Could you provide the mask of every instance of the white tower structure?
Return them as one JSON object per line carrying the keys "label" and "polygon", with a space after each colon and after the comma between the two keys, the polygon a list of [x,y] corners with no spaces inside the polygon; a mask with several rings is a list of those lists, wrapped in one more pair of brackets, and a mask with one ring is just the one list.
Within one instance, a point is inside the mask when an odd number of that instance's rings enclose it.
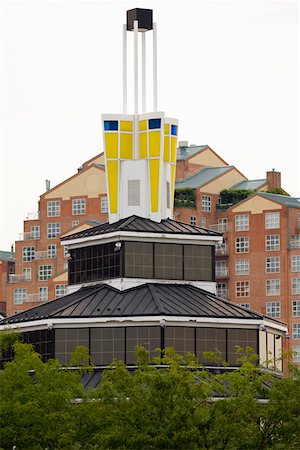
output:
{"label": "white tower structure", "polygon": [[[108,194],[109,216],[109,222],[113,223],[120,219],[134,215],[151,219],[157,222],[173,216],[173,209],[176,163],[176,158],[178,127],[177,119],[166,118],[164,111],[157,111],[157,40],[156,25],[153,21],[152,10],[136,8],[127,12],[127,24],[123,26],[123,114],[102,114],[102,121]],[[134,76],[134,110],[130,115],[127,111],[128,88],[127,71],[128,65],[127,42],[127,34],[134,32],[133,72]],[[153,70],[153,84],[152,89],[153,103],[151,112],[146,112],[146,37],[152,34],[153,56],[152,66]],[[141,90],[142,108],[139,112],[139,94]],[[141,53],[141,61],[138,59]]]}

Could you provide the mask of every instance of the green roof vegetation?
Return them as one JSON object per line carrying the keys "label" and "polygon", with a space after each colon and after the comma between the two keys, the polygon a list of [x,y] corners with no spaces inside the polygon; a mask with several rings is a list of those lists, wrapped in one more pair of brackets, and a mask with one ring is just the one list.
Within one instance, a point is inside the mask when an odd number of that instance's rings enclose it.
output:
{"label": "green roof vegetation", "polygon": [[194,209],[196,206],[195,197],[195,193],[194,189],[190,188],[177,188],[176,190],[175,188],[174,203],[174,207],[177,208],[187,208]]}

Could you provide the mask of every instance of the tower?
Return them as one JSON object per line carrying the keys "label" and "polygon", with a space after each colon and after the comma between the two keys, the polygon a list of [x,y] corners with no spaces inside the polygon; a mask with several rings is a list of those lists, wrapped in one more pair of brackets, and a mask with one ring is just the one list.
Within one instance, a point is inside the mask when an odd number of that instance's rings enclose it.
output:
{"label": "tower", "polygon": [[[159,222],[173,216],[173,211],[178,125],[177,119],[166,118],[164,111],[157,111],[157,49],[156,26],[152,19],[152,10],[136,8],[127,12],[127,22],[123,27],[123,114],[102,114],[102,125],[106,165],[108,196],[109,222],[112,223],[129,216],[136,215]],[[127,113],[128,84],[127,75],[127,33],[134,33],[134,59],[133,63],[134,83],[134,110],[132,115]],[[151,112],[146,112],[146,36],[152,33],[153,49],[153,103]],[[141,112],[139,112],[139,98],[140,90],[142,100]],[[141,68],[138,49],[141,44]],[[139,72],[141,72],[141,90],[139,80]]]}

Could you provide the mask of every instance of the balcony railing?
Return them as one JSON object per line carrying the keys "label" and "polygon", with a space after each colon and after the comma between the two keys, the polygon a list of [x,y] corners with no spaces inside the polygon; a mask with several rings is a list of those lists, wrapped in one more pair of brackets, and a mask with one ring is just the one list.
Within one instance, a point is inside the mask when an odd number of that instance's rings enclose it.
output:
{"label": "balcony railing", "polygon": [[29,212],[31,213],[27,213],[26,218],[26,220],[38,220],[39,218],[39,212]]}
{"label": "balcony railing", "polygon": [[217,289],[217,296],[225,299],[228,299],[228,289],[224,289],[224,288],[222,289]]}
{"label": "balcony railing", "polygon": [[229,274],[229,268],[227,267],[216,267],[215,270],[215,274],[216,278],[228,278]]}
{"label": "balcony railing", "polygon": [[19,234],[19,240],[39,240],[40,238],[40,233],[34,232],[24,232]]}
{"label": "balcony railing", "polygon": [[40,295],[39,293],[33,293],[31,294],[27,294],[26,299],[26,303],[40,302],[44,302],[48,300],[47,299],[43,299]]}
{"label": "balcony railing", "polygon": [[223,245],[217,246],[215,248],[215,255],[218,256],[224,256],[228,255],[228,245],[224,244]]}
{"label": "balcony railing", "polygon": [[9,280],[8,278],[9,283],[16,283],[27,282],[31,282],[31,277],[25,276],[27,275],[19,274],[9,274]]}
{"label": "balcony railing", "polygon": [[220,223],[216,224],[209,224],[204,227],[210,230],[221,233],[229,231],[228,230],[228,225],[223,223]]}
{"label": "balcony railing", "polygon": [[49,251],[36,251],[35,254],[35,258],[33,259],[38,260],[49,259],[56,258],[56,255],[52,255],[47,252]]}
{"label": "balcony railing", "polygon": [[289,247],[293,249],[297,249],[300,248],[300,239],[291,239],[289,243]]}

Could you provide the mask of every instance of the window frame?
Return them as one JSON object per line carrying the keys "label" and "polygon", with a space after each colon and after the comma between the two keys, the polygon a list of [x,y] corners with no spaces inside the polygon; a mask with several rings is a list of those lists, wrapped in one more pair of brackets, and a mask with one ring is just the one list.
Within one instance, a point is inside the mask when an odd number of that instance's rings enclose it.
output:
{"label": "window frame", "polygon": [[267,279],[266,282],[266,296],[278,296],[280,295],[281,287],[280,279]]}
{"label": "window frame", "polygon": [[48,200],[47,203],[47,217],[60,217],[61,213],[61,201],[59,200]]}
{"label": "window frame", "polygon": [[250,245],[250,240],[249,236],[240,236],[235,238],[235,252],[236,254],[245,253],[249,253]]}
{"label": "window frame", "polygon": [[268,251],[280,251],[280,235],[278,234],[274,234],[270,235],[266,235],[265,238],[265,250]]}
{"label": "window frame", "polygon": [[280,256],[269,256],[265,258],[265,272],[266,274],[271,273],[280,273],[281,268],[280,267],[281,263],[280,258]]}
{"label": "window frame", "polygon": [[202,211],[206,212],[210,212],[211,210],[211,196],[206,195],[202,195],[201,200],[201,207]]}
{"label": "window frame", "polygon": [[246,298],[250,297],[250,287],[251,285],[249,280],[242,280],[240,281],[236,281],[235,286],[235,297],[238,298]]}
{"label": "window frame", "polygon": [[[250,260],[248,259],[236,259],[235,262],[235,275],[238,276],[249,275],[250,273]],[[238,264],[240,264],[241,268],[239,270],[238,268]]]}
{"label": "window frame", "polygon": [[73,198],[72,201],[72,214],[73,216],[82,215],[86,214],[86,208],[87,204],[85,196],[80,198]]}
{"label": "window frame", "polygon": [[249,214],[237,214],[239,215],[235,215],[235,231],[249,231]]}
{"label": "window frame", "polygon": [[276,229],[280,228],[280,213],[279,211],[275,211],[273,212],[265,212],[265,229]]}
{"label": "window frame", "polygon": [[281,302],[279,301],[275,301],[267,301],[266,304],[266,315],[271,318],[280,318],[281,316]]}
{"label": "window frame", "polygon": [[50,239],[54,239],[59,235],[61,234],[61,223],[59,222],[50,222],[48,223],[47,224],[47,238]]}
{"label": "window frame", "polygon": [[46,264],[48,265],[39,265],[38,273],[38,277],[39,281],[45,281],[49,280],[52,276],[52,265]]}

